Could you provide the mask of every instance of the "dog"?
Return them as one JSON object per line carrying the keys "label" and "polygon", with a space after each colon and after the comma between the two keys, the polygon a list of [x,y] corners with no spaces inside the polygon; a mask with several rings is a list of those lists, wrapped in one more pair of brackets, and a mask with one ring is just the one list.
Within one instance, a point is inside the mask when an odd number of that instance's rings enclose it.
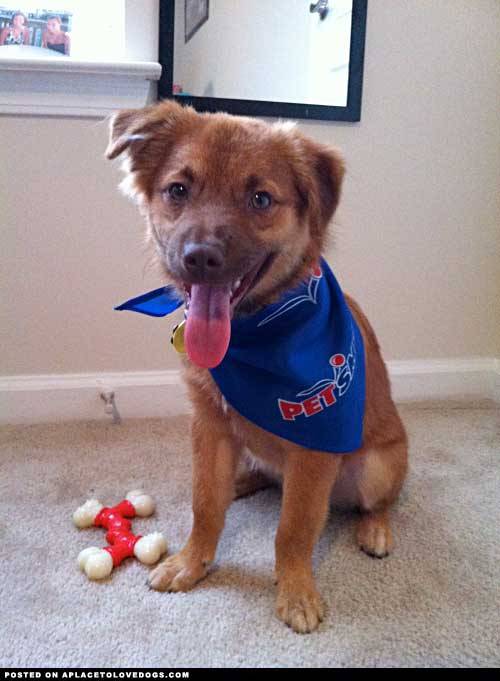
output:
{"label": "dog", "polygon": [[[146,220],[148,240],[174,295],[187,306],[183,372],[192,404],[193,528],[184,548],[151,571],[149,585],[158,591],[187,591],[203,578],[214,558],[228,507],[235,496],[252,493],[279,480],[282,486],[282,507],[276,542],[276,615],[299,634],[315,631],[326,612],[313,577],[312,554],[332,503],[360,510],[356,541],[365,553],[380,558],[390,554],[393,544],[388,511],[401,490],[407,471],[407,435],[391,396],[390,383],[375,334],[357,302],[337,290],[333,274],[321,258],[329,224],[338,205],[345,165],[337,150],[309,139],[291,122],[272,123],[220,113],[204,115],[170,100],[141,109],[118,112],[111,120],[107,158],[125,155],[123,191],[135,200]],[[275,394],[258,383],[268,368],[242,369],[235,379],[230,373],[241,357],[232,351],[232,337],[239,323],[244,327],[239,339],[255,362],[272,360],[287,372],[295,363],[295,349],[284,359],[275,338],[301,346],[310,354],[298,363],[306,376],[310,362],[323,361],[321,372],[302,383],[303,391],[277,394],[292,384],[287,377],[278,380]],[[348,346],[340,349],[328,346],[329,329],[338,327],[334,308],[342,311]],[[345,438],[337,416],[349,397],[344,417],[356,414]],[[316,352],[312,312],[322,315],[321,347]],[[321,297],[329,287],[333,291],[326,318]],[[301,342],[302,315],[313,332]],[[252,352],[262,330],[267,340]],[[295,441],[286,428],[300,432]],[[326,442],[333,432],[338,444]],[[229,373],[221,371],[229,361]]]}

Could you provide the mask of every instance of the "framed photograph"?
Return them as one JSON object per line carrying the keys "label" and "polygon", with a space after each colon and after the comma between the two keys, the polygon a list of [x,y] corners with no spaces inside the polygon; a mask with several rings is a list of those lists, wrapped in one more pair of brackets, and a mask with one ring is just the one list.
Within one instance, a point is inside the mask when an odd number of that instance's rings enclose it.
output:
{"label": "framed photograph", "polygon": [[71,43],[72,13],[58,7],[51,9],[44,7],[34,8],[31,3],[29,10],[24,10],[19,8],[18,2],[12,3],[0,1],[0,57],[4,50],[17,50],[21,48],[31,48],[32,53],[37,49],[55,52],[68,57],[71,51]]}
{"label": "framed photograph", "polygon": [[185,36],[185,43],[187,43],[197,32],[200,28],[209,18],[209,0],[184,0]]}

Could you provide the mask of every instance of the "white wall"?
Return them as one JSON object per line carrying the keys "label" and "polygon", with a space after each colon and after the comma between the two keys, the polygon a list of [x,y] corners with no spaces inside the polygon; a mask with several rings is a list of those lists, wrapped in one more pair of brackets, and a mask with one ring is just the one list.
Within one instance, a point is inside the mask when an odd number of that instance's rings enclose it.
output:
{"label": "white wall", "polygon": [[306,99],[306,86],[309,27],[308,7],[303,0],[290,0],[275,2],[264,0],[236,3],[232,0],[214,0],[210,5],[209,19],[188,42],[184,44],[184,0],[176,0],[176,38],[174,68],[174,82],[181,85],[186,93],[197,96],[207,96],[278,101],[302,101]]}
{"label": "white wall", "polygon": [[[375,326],[388,359],[500,356],[500,129],[498,124],[500,4],[494,0],[441,0],[386,0],[369,5],[362,121],[358,124],[301,123],[302,129],[317,139],[342,147],[349,166],[342,203],[334,225],[335,245],[328,256],[345,287],[359,299]],[[94,120],[5,117],[0,118],[2,146],[0,168],[1,236],[0,375],[113,371],[152,370],[177,367],[177,359],[168,345],[171,322],[111,311],[114,304],[162,283],[154,273],[143,274],[146,258],[142,252],[142,223],[133,206],[117,193],[118,168],[103,160],[107,126]]]}

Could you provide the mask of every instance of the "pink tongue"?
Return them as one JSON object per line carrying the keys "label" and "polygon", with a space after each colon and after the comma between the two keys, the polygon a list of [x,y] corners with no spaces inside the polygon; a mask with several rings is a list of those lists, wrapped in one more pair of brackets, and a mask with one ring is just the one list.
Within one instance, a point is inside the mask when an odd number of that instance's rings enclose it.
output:
{"label": "pink tongue", "polygon": [[204,284],[198,284],[191,287],[190,302],[184,337],[187,354],[192,362],[202,368],[214,368],[222,362],[229,345],[231,329],[230,322],[230,288],[226,286],[219,286]]}

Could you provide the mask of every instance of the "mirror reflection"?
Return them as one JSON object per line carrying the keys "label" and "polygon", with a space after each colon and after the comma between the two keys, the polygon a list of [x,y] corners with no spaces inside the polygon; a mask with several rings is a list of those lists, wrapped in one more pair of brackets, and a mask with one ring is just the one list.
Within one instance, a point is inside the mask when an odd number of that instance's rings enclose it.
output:
{"label": "mirror reflection", "polygon": [[352,0],[320,0],[314,4],[307,0],[252,0],[248,2],[236,2],[229,0],[175,0],[174,59],[172,94],[189,96],[312,104],[345,107],[347,103],[352,16]]}

